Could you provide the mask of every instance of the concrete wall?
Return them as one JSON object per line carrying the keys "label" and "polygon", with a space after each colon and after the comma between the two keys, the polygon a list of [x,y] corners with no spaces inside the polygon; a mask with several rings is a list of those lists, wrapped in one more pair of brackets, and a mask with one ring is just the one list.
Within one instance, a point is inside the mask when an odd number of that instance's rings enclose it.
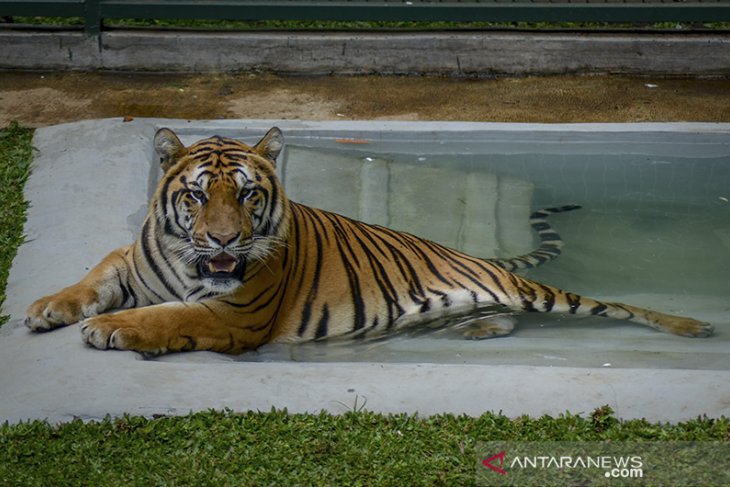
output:
{"label": "concrete wall", "polygon": [[522,75],[578,73],[616,73],[620,74],[730,76],[730,35],[721,33],[702,34],[622,33],[476,32],[238,32],[108,31],[97,38],[87,37],[81,32],[41,30],[3,29],[0,33],[0,69],[148,71],[181,72],[235,72],[255,70],[308,75],[335,74],[433,74],[455,76]]}
{"label": "concrete wall", "polygon": [[[532,207],[533,183],[508,176],[498,176],[483,168],[466,172],[462,169],[425,163],[417,165],[375,157],[358,158],[295,147],[288,147],[283,161],[279,163],[280,176],[289,197],[294,201],[336,212],[355,219],[411,233],[466,252],[473,255],[489,257],[499,255],[502,248],[521,242],[527,242],[530,249],[536,244],[531,229],[527,224]],[[342,188],[336,192],[323,192],[322,188]]]}

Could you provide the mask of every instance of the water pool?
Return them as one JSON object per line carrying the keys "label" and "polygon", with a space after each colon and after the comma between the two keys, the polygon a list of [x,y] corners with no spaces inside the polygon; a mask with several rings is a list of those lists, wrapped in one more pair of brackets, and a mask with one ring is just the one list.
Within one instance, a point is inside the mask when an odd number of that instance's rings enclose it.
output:
{"label": "water pool", "polygon": [[[550,221],[566,242],[561,258],[526,274],[533,279],[596,298],[623,302],[709,321],[717,327],[710,339],[689,339],[663,334],[641,326],[604,319],[537,314],[517,315],[518,323],[512,336],[477,342],[462,339],[460,327],[405,333],[376,341],[267,346],[236,359],[244,361],[336,361],[538,365],[553,366],[730,369],[730,307],[726,298],[730,291],[730,139],[725,125],[599,125],[557,126],[470,124],[357,124],[311,124],[299,128],[296,123],[284,130],[288,145],[279,162],[279,173],[290,199],[366,221],[413,233],[479,256],[508,256],[526,252],[537,245],[528,223],[529,213],[536,208],[573,203],[584,206],[580,211],[554,216]],[[213,132],[257,141],[262,129],[247,130],[219,126]],[[180,129],[188,143],[213,133],[206,127],[205,131]],[[162,360],[180,360],[175,355]]]}

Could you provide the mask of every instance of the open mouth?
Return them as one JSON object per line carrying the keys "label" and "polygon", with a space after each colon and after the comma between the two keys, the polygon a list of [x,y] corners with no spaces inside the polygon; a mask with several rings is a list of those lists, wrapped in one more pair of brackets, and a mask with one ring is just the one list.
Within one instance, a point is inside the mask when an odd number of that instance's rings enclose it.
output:
{"label": "open mouth", "polygon": [[225,279],[236,278],[234,279],[242,280],[245,265],[243,260],[224,252],[222,252],[206,260],[202,261],[198,264],[198,269],[200,276],[204,278]]}

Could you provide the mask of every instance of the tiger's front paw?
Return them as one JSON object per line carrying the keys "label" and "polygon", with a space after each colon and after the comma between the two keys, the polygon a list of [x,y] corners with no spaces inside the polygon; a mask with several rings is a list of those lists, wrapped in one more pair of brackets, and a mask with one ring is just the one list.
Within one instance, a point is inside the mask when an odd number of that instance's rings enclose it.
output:
{"label": "tiger's front paw", "polygon": [[79,324],[83,342],[101,350],[113,348],[125,349],[123,337],[120,332],[120,323],[115,323],[113,319],[109,320],[110,315],[102,315],[84,320]]}
{"label": "tiger's front paw", "polygon": [[130,314],[129,310],[116,313],[104,314],[86,319],[80,323],[80,330],[83,342],[100,350],[112,349],[123,350],[131,350],[153,355],[165,353],[168,349],[151,345],[145,335],[138,328],[139,324],[126,318],[124,314]]}
{"label": "tiger's front paw", "polygon": [[56,294],[38,299],[27,309],[25,324],[31,331],[40,332],[75,323],[86,317],[97,315],[99,306],[97,293],[92,290],[81,290],[69,288]]}

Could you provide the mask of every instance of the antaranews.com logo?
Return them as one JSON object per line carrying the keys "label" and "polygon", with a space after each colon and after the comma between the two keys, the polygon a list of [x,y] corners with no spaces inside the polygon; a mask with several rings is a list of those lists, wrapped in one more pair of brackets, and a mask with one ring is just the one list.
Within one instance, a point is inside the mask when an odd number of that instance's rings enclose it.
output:
{"label": "antaranews.com logo", "polygon": [[593,442],[482,442],[477,445],[477,484],[485,486],[514,485],[528,486],[620,485],[707,486],[730,487],[730,444],[722,443],[679,442],[615,442],[611,443]]}
{"label": "antaranews.com logo", "polygon": [[[643,478],[643,461],[640,455],[614,457],[610,456],[600,456],[596,457],[590,456],[563,456],[542,455],[538,456],[515,456],[507,467],[511,470],[518,469],[554,469],[562,471],[569,469],[604,469],[604,477],[611,478]],[[502,475],[506,475],[507,471],[503,468],[505,463],[505,457],[507,452],[504,450],[483,460],[482,465]]]}

